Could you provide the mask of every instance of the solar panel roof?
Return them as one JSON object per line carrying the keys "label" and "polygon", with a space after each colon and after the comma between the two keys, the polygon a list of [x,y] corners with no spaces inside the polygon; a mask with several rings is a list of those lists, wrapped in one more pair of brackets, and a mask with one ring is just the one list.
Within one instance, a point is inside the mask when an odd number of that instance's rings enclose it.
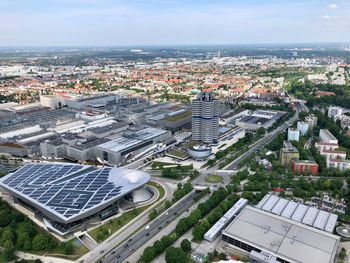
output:
{"label": "solar panel roof", "polygon": [[105,167],[101,168],[73,164],[41,163],[31,163],[24,166],[15,172],[4,177],[0,181],[1,185],[21,199],[28,202],[36,207],[49,217],[52,215],[54,220],[64,223],[68,223],[81,219],[84,214],[88,216],[101,210],[105,207],[111,204],[124,195],[140,187],[149,181],[150,175],[140,171],[118,168]]}

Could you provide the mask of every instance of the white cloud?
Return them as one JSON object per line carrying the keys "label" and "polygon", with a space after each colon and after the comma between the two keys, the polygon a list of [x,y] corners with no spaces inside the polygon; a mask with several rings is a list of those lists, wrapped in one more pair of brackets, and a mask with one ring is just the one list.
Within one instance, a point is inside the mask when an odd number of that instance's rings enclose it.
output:
{"label": "white cloud", "polygon": [[321,17],[322,18],[328,20],[332,20],[340,18],[337,16],[333,16],[326,14]]}
{"label": "white cloud", "polygon": [[337,4],[333,3],[333,4],[328,5],[328,8],[333,9],[337,9],[338,8]]}

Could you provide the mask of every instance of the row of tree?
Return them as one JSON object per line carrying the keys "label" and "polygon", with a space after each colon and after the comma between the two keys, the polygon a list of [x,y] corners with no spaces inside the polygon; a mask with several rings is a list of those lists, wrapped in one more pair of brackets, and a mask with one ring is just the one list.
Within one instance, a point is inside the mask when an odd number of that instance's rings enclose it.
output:
{"label": "row of tree", "polygon": [[196,224],[213,209],[221,203],[225,198],[228,193],[226,189],[220,188],[212,194],[207,201],[199,204],[197,209],[193,210],[189,216],[184,218],[180,219],[173,232],[168,235],[164,236],[159,240],[155,241],[153,245],[146,248],[141,256],[140,261],[145,263],[153,261],[157,257],[161,254],[168,248],[181,236],[189,230]]}

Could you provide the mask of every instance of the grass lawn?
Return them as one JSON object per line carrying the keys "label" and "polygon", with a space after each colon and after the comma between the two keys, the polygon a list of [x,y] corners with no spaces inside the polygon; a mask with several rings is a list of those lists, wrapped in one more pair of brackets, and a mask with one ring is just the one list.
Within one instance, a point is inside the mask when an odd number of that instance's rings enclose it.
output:
{"label": "grass lawn", "polygon": [[[140,214],[153,204],[150,204],[145,206],[134,209],[123,213],[123,214],[116,218],[110,220],[106,223],[88,232],[90,236],[96,240],[97,242],[97,237],[101,229],[107,229],[109,233],[109,234],[102,239],[101,242],[103,241],[116,232],[129,222]],[[156,201],[160,200],[165,194],[165,189],[157,183],[153,182],[149,182],[148,184],[154,187],[158,190],[159,194],[159,196],[157,200]]]}
{"label": "grass lawn", "polygon": [[188,155],[186,151],[176,149],[174,149],[170,151],[169,150],[168,154],[176,157],[184,159],[184,158],[188,157]]}
{"label": "grass lawn", "polygon": [[223,181],[223,177],[219,175],[209,175],[211,176],[206,176],[205,179],[206,182],[211,183],[219,183]]}
{"label": "grass lawn", "polygon": [[[74,249],[72,255],[64,255],[64,243],[59,244],[55,249],[46,253],[48,255],[53,255],[63,258],[74,260],[79,258],[85,254],[89,252],[89,249],[76,238],[74,238],[66,242],[72,244]],[[61,255],[61,256],[57,256],[59,255]]]}

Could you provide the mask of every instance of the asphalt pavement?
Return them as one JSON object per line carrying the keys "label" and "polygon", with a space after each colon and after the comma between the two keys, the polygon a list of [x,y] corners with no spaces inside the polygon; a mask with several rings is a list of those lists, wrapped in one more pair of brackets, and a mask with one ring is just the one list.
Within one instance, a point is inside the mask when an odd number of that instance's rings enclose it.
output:
{"label": "asphalt pavement", "polygon": [[[125,242],[114,249],[104,257],[101,261],[103,263],[119,263],[124,261],[128,257],[136,250],[138,249],[149,240],[165,227],[178,217],[182,213],[186,211],[190,207],[194,204],[193,198],[196,192],[192,192],[186,196],[154,220],[147,226],[139,232],[131,237]],[[102,250],[101,254],[105,252]]]}

